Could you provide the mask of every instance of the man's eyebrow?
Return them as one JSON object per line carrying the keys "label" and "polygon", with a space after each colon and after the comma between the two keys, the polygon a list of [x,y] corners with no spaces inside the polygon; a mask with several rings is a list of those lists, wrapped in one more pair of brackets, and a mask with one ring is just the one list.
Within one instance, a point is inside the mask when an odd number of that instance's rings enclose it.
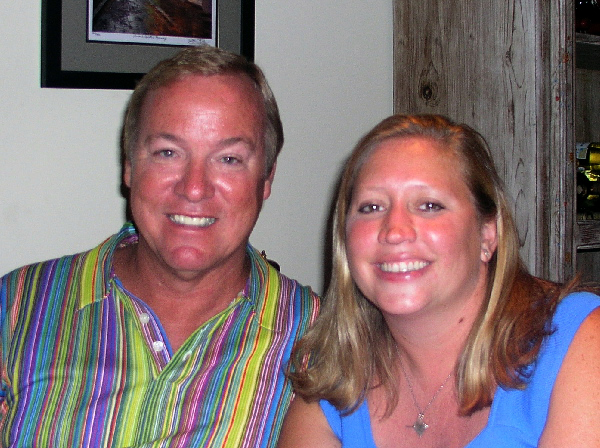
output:
{"label": "man's eyebrow", "polygon": [[[246,145],[250,151],[255,151],[257,147],[257,143],[253,139],[241,136],[237,137],[232,137],[224,139],[218,142],[217,145],[218,148],[223,149],[233,146],[240,143]],[[163,132],[147,135],[143,143],[147,145],[152,143],[158,140],[166,140],[166,141],[178,144],[182,144],[185,140],[173,134],[165,132]]]}
{"label": "man's eyebrow", "polygon": [[181,139],[174,135],[169,133],[155,133],[157,134],[152,134],[147,136],[144,140],[144,143],[147,144],[151,143],[157,140],[166,140],[172,142],[179,142]]}
{"label": "man's eyebrow", "polygon": [[256,147],[256,143],[251,139],[243,137],[232,137],[223,140],[219,142],[218,146],[222,148],[226,148],[235,145],[239,143],[245,144],[251,151],[254,151]]}

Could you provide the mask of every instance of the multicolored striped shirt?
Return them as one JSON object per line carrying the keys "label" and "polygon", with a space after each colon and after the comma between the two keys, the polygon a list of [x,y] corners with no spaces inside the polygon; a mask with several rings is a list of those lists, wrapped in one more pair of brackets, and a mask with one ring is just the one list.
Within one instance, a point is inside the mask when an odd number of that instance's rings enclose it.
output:
{"label": "multicolored striped shirt", "polygon": [[292,393],[283,373],[293,344],[313,321],[318,310],[318,298],[311,290],[280,274],[249,244],[247,252],[253,264],[245,293],[233,301],[228,308],[200,326],[176,352],[172,353],[159,321],[147,305],[124,290],[112,271],[112,254],[117,246],[138,238],[129,222],[115,235],[91,251],[24,267],[2,277],[0,296],[1,377],[0,416],[0,445],[7,447],[274,447]]}

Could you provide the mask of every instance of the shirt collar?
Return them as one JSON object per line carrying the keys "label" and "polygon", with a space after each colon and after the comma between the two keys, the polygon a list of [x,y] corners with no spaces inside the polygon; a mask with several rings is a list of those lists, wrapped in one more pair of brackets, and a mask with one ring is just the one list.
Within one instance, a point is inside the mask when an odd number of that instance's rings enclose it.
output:
{"label": "shirt collar", "polygon": [[[98,246],[82,256],[79,290],[79,297],[80,309],[92,303],[106,299],[111,291],[111,285],[113,274],[113,256],[116,249],[125,245],[132,244],[138,240],[138,235],[132,222],[126,222],[117,234],[113,235]],[[273,291],[267,286],[277,282],[279,272],[267,260],[265,253],[258,252],[249,242],[246,248],[246,252],[251,261],[250,281],[245,293],[245,297],[256,308],[261,309],[266,296]]]}
{"label": "shirt collar", "polygon": [[82,255],[82,259],[79,265],[81,272],[79,279],[80,283],[78,288],[80,309],[94,302],[101,301],[108,297],[111,290],[112,266],[114,252],[117,247],[126,244],[130,244],[137,239],[137,235],[134,225],[130,222],[126,222],[119,232],[107,239],[98,246]]}

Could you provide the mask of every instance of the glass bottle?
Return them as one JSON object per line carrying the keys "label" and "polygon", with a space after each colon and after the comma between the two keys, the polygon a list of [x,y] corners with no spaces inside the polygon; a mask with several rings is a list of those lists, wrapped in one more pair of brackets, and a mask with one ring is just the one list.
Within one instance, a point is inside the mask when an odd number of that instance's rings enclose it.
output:
{"label": "glass bottle", "polygon": [[596,166],[600,165],[600,142],[586,142],[582,143],[576,143],[576,150],[577,166],[579,170],[581,168],[586,169],[594,169],[595,171]]}
{"label": "glass bottle", "polygon": [[576,143],[577,174],[576,172],[577,209],[578,219],[600,219],[600,142]]}

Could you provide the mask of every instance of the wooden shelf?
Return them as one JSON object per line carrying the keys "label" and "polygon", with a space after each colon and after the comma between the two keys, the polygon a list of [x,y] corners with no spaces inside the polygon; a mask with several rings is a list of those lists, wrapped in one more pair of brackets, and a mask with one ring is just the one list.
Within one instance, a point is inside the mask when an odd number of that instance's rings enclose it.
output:
{"label": "wooden shelf", "polygon": [[600,220],[584,220],[582,221],[577,221],[577,249],[600,249]]}
{"label": "wooden shelf", "polygon": [[[600,36],[580,33],[576,33],[576,68],[587,70],[600,70]],[[576,224],[577,228],[575,234],[576,244],[577,250],[596,250],[600,249],[600,220],[593,219],[587,220],[577,220]],[[590,102],[596,104],[598,100]],[[597,110],[593,106],[592,110]]]}
{"label": "wooden shelf", "polygon": [[596,70],[600,70],[600,36],[580,33],[576,33],[576,67],[581,69]]}

